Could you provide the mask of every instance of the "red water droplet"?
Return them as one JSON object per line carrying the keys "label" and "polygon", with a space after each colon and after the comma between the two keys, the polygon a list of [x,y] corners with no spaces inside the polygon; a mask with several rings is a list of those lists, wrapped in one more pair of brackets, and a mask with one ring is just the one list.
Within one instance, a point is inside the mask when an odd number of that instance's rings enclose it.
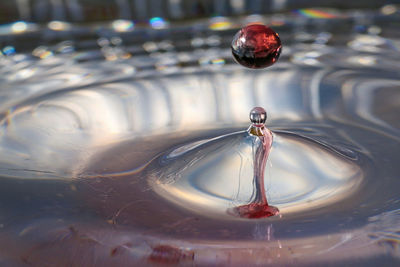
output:
{"label": "red water droplet", "polygon": [[236,61],[243,66],[256,69],[268,67],[276,62],[281,52],[281,42],[278,34],[268,27],[260,24],[252,24],[243,28],[235,35],[231,45],[232,53]]}

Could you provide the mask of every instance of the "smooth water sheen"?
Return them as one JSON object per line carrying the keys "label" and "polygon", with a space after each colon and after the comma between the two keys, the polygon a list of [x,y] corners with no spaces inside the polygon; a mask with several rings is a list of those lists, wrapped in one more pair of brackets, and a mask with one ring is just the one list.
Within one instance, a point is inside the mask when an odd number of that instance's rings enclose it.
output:
{"label": "smooth water sheen", "polygon": [[[58,31],[31,25],[21,32],[15,33],[10,26],[1,30],[0,84],[0,264],[8,266],[123,266],[166,263],[188,265],[297,265],[346,264],[366,266],[395,265],[399,263],[400,200],[398,195],[400,166],[400,127],[398,116],[400,110],[399,33],[400,14],[397,6],[386,6],[372,12],[329,10],[321,17],[307,17],[304,12],[240,18],[220,18],[225,24],[221,27],[208,21],[162,29],[138,28],[124,34],[116,29],[73,25]],[[256,105],[268,109],[268,127],[273,131],[274,141],[264,175],[268,203],[279,208],[280,216],[251,220],[232,216],[226,211],[249,200],[253,187],[251,142],[247,139],[248,113]],[[269,21],[282,40],[282,55],[275,65],[265,70],[247,70],[233,63],[229,47],[233,34],[249,20]]]}
{"label": "smooth water sheen", "polygon": [[[148,167],[149,171],[145,174],[156,192],[178,205],[198,212],[204,215],[213,215],[220,218],[228,216],[227,209],[247,203],[255,193],[253,177],[253,137],[246,132],[240,132],[207,141],[202,141],[176,149],[169,153],[158,158]],[[275,134],[273,148],[266,169],[266,187],[269,204],[279,207],[281,213],[285,215],[291,212],[306,212],[316,207],[320,207],[339,200],[346,197],[360,185],[363,175],[361,170],[354,159],[348,159],[333,148],[291,134],[279,133]]]}

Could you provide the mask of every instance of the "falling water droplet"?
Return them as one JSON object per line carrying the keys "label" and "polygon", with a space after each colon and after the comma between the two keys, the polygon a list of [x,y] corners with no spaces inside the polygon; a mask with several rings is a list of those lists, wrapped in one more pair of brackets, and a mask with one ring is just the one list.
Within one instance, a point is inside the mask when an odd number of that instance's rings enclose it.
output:
{"label": "falling water droplet", "polygon": [[236,61],[243,66],[256,69],[263,68],[270,66],[276,62],[281,52],[281,42],[278,34],[268,27],[260,24],[252,24],[243,28],[235,35],[231,45],[232,53]]}
{"label": "falling water droplet", "polygon": [[250,113],[250,118],[251,124],[248,130],[249,134],[254,136],[253,147],[253,165],[254,169],[253,178],[253,182],[255,186],[255,191],[249,204],[239,206],[228,210],[228,213],[245,218],[263,218],[273,216],[279,213],[278,208],[269,205],[265,193],[264,179],[265,167],[272,144],[273,138],[271,131],[264,126],[267,118],[267,113],[262,107],[254,107]]}

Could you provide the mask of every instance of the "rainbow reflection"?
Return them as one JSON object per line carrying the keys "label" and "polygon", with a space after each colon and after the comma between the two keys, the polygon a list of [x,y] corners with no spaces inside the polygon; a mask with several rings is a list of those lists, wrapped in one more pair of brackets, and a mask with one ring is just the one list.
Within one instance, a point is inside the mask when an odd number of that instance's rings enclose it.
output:
{"label": "rainbow reflection", "polygon": [[211,22],[209,26],[209,29],[218,31],[219,30],[224,30],[229,29],[232,27],[232,23],[224,17],[216,17],[212,19],[211,18]]}
{"label": "rainbow reflection", "polygon": [[149,22],[152,28],[158,29],[162,29],[167,27],[168,24],[163,18],[159,17],[154,17],[150,19]]}
{"label": "rainbow reflection", "polygon": [[134,25],[133,21],[129,20],[125,20],[119,19],[121,20],[116,20],[112,22],[112,28],[117,32],[128,32],[133,31],[134,27]]}
{"label": "rainbow reflection", "polygon": [[338,15],[325,11],[317,9],[297,9],[299,10],[295,10],[294,13],[298,14],[304,17],[310,18],[314,18],[329,19],[340,17]]}
{"label": "rainbow reflection", "polygon": [[8,56],[11,55],[15,54],[16,52],[15,48],[12,46],[7,46],[3,48],[2,51],[3,54]]}
{"label": "rainbow reflection", "polygon": [[219,59],[215,59],[211,60],[211,63],[214,65],[223,65],[225,64],[225,60],[222,58],[217,58]]}

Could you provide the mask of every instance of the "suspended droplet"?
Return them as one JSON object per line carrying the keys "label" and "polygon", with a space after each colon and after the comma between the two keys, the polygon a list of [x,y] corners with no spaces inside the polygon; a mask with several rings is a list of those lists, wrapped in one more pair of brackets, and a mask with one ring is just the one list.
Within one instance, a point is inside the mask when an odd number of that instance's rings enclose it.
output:
{"label": "suspended droplet", "polygon": [[234,37],[231,47],[233,56],[238,63],[246,67],[256,69],[268,67],[275,63],[278,59],[281,52],[281,42],[278,34],[268,27],[260,24],[252,24],[241,29]]}
{"label": "suspended droplet", "polygon": [[263,108],[259,107],[256,107],[252,109],[250,113],[250,120],[253,124],[258,125],[260,126],[265,124],[267,118],[267,114],[265,110]]}

